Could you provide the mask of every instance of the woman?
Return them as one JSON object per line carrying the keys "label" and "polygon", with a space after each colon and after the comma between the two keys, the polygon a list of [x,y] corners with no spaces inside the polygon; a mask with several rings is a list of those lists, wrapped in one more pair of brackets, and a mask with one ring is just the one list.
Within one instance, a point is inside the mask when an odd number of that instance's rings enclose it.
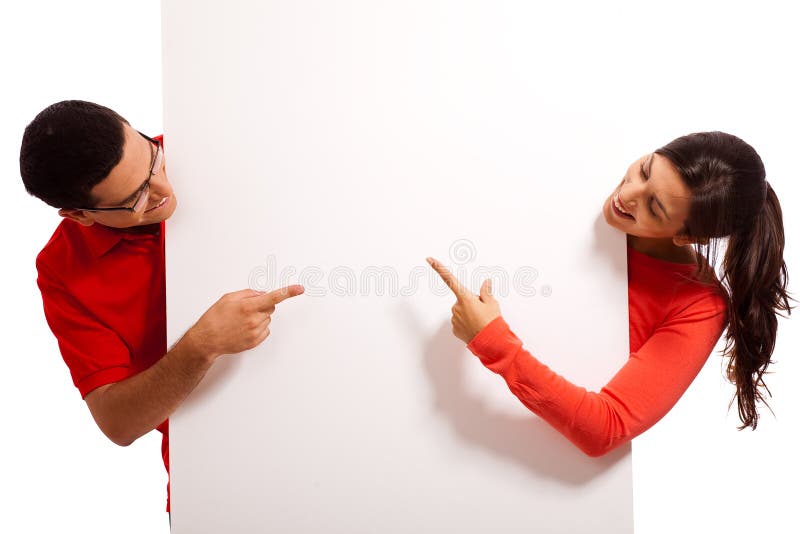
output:
{"label": "woman", "polygon": [[[604,202],[603,213],[608,224],[627,234],[630,335],[631,356],[609,383],[596,393],[570,383],[537,360],[522,345],[501,316],[498,302],[492,297],[490,280],[485,281],[478,296],[468,291],[436,259],[427,260],[453,290],[458,299],[452,310],[453,331],[489,369],[501,375],[518,399],[590,456],[601,456],[650,428],[672,408],[699,372],[722,333],[727,327],[725,354],[728,358],[727,377],[735,384],[741,427],[757,428],[757,402],[765,402],[763,377],[775,345],[778,309],[791,313],[786,286],[789,277],[783,260],[784,238],[781,205],[766,179],[763,163],[753,148],[735,136],[720,132],[705,132],[683,136],[632,163],[621,183]],[[719,281],[713,269],[719,237],[728,238]]]}

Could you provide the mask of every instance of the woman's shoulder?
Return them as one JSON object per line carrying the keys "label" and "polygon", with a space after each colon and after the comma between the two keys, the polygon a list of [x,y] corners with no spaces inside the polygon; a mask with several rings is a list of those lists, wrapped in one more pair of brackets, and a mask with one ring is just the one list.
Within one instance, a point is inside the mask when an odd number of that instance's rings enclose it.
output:
{"label": "woman's shoulder", "polygon": [[629,295],[634,299],[645,301],[662,310],[662,317],[671,317],[698,312],[702,315],[719,313],[727,307],[727,293],[718,278],[713,267],[703,257],[695,252],[687,253],[681,258],[670,258],[684,261],[673,261],[652,257],[628,246]]}

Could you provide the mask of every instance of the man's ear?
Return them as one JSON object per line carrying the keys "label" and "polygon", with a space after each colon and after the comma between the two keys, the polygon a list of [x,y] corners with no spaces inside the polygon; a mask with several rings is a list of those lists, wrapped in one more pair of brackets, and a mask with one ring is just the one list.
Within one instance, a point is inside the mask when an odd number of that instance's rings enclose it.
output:
{"label": "man's ear", "polygon": [[708,245],[708,238],[696,238],[692,239],[684,235],[680,234],[673,237],[673,243],[677,246],[684,246],[690,244],[695,244]]}
{"label": "man's ear", "polygon": [[84,211],[83,210],[69,209],[59,209],[58,212],[59,215],[65,218],[71,219],[85,226],[91,226],[95,222],[93,218]]}

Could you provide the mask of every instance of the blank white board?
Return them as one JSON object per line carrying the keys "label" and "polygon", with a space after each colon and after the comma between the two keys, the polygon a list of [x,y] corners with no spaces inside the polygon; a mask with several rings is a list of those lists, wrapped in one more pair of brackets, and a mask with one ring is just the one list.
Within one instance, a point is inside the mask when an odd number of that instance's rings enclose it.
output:
{"label": "blank white board", "polygon": [[490,275],[505,318],[533,353],[574,382],[596,391],[628,357],[627,288],[624,235],[606,226],[600,208],[635,154],[621,156],[610,149],[617,127],[557,97],[564,86],[592,82],[591,76],[554,63],[550,44],[559,27],[527,2],[367,1],[165,2],[163,7],[165,141],[169,171],[180,206],[168,223],[168,330],[171,344],[224,293],[245,288],[272,289],[292,282],[306,285],[306,294],[277,306],[268,340],[252,351],[222,358],[171,420],[172,529],[175,533],[232,532],[428,533],[632,531],[632,491],[629,446],[596,460],[586,456],[515,400],[501,379],[483,367],[450,332],[451,295],[425,264],[425,256],[437,256],[475,290]]}

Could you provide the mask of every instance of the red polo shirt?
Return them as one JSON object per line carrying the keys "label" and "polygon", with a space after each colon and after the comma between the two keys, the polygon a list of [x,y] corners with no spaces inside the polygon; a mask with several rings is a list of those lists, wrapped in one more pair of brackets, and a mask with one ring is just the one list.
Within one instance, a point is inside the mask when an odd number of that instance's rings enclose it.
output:
{"label": "red polo shirt", "polygon": [[[82,397],[98,387],[123,380],[148,368],[166,353],[166,302],[164,248],[165,222],[135,228],[138,234],[97,224],[86,226],[65,218],[37,257],[38,283],[42,295],[45,317],[58,342],[61,354]],[[163,434],[162,454],[165,465],[169,473],[168,442],[168,419],[156,428]]]}

